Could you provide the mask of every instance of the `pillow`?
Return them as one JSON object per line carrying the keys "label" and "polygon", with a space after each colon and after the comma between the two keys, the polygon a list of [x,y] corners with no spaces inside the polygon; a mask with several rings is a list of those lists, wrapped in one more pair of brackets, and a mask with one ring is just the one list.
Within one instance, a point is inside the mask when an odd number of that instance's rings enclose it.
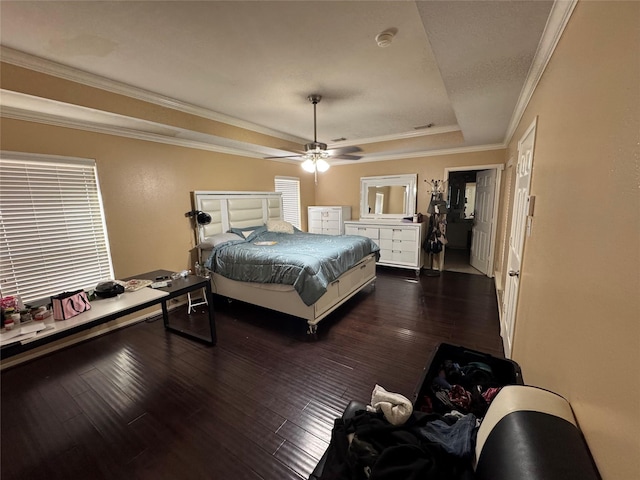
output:
{"label": "pillow", "polygon": [[266,227],[263,225],[258,226],[253,226],[241,228],[233,227],[228,231],[240,236],[248,241],[250,241],[265,231],[266,231]]}
{"label": "pillow", "polygon": [[273,232],[292,234],[294,233],[294,226],[288,222],[283,220],[279,220],[269,219],[266,225],[268,231]]}
{"label": "pillow", "polygon": [[197,246],[197,248],[202,249],[212,249],[221,244],[233,241],[243,241],[244,238],[234,233],[227,232],[207,237],[200,243]]}

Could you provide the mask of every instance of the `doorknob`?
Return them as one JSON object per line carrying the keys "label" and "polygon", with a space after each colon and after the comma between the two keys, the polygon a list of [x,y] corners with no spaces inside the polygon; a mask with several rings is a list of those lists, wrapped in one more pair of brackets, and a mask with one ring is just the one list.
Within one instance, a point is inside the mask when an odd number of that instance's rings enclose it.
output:
{"label": "doorknob", "polygon": [[514,277],[519,277],[519,271],[509,270],[508,273],[509,276]]}

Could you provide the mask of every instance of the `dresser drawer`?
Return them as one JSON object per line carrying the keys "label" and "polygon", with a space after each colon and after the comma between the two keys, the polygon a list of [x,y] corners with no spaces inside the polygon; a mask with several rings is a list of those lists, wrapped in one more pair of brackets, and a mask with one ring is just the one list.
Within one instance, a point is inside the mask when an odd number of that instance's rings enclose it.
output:
{"label": "dresser drawer", "polygon": [[333,209],[329,210],[321,210],[320,214],[323,220],[332,220],[338,222],[340,221],[341,217],[341,211],[338,209]]}
{"label": "dresser drawer", "polygon": [[375,274],[375,258],[370,257],[343,275],[340,279],[338,285],[339,293],[341,297],[347,295],[359,287],[364,283],[372,278]]}
{"label": "dresser drawer", "polygon": [[380,248],[380,257],[377,263],[386,266],[395,267],[414,270],[418,276],[423,265],[424,252],[422,245],[426,231],[426,225],[422,223],[391,222],[382,220],[378,221],[354,221],[345,223],[345,233],[351,235],[359,235],[371,238]]}
{"label": "dresser drawer", "polygon": [[329,229],[340,230],[340,220],[336,220],[326,219],[324,217],[321,223],[323,229]]}
{"label": "dresser drawer", "polygon": [[385,249],[380,249],[380,263],[388,263],[399,264],[414,265],[416,262],[416,251],[408,251]]}
{"label": "dresser drawer", "polygon": [[415,241],[389,239],[381,238],[378,243],[381,249],[391,250],[398,251],[415,253],[416,247]]}
{"label": "dresser drawer", "polygon": [[340,296],[339,289],[339,281],[337,280],[328,285],[326,293],[314,304],[315,314],[319,315],[323,313],[336,303],[336,302]]}
{"label": "dresser drawer", "polygon": [[327,287],[327,292],[315,303],[315,311],[316,315],[320,315],[330,308],[340,299],[346,297],[362,285],[375,277],[375,271],[376,265],[374,256],[370,256],[346,272],[338,279],[331,283]]}
{"label": "dresser drawer", "polygon": [[415,241],[417,237],[417,230],[414,228],[407,227],[409,228],[380,228],[380,238],[399,240]]}
{"label": "dresser drawer", "polygon": [[309,230],[313,229],[315,230],[322,229],[323,225],[322,219],[318,218],[310,218],[309,221]]}
{"label": "dresser drawer", "polygon": [[379,238],[379,229],[374,227],[359,226],[353,225],[345,225],[345,233],[349,235],[358,235],[367,237],[376,240]]}

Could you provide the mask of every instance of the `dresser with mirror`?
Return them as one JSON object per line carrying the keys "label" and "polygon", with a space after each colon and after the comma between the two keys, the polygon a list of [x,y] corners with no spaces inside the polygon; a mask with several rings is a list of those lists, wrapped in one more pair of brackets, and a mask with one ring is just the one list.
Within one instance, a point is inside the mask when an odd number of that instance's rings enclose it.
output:
{"label": "dresser with mirror", "polygon": [[374,240],[380,248],[380,258],[377,265],[415,270],[418,276],[425,260],[422,246],[426,233],[426,224],[417,222],[416,210],[417,188],[417,174],[382,176],[362,177],[360,184],[360,203],[359,220],[344,221],[345,234],[366,236]]}

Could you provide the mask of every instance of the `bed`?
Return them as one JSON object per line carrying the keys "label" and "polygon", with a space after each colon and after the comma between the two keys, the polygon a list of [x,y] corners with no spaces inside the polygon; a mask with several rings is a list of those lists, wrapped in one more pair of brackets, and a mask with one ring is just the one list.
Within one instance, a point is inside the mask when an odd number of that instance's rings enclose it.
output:
{"label": "bed", "polygon": [[211,276],[213,292],[222,296],[267,308],[307,320],[307,333],[315,335],[319,322],[361,290],[375,282],[378,246],[367,237],[318,235],[300,231],[282,220],[282,200],[280,192],[234,192],[194,191],[193,196],[194,208],[211,216],[211,222],[205,225],[198,225],[198,249],[201,263]]}

